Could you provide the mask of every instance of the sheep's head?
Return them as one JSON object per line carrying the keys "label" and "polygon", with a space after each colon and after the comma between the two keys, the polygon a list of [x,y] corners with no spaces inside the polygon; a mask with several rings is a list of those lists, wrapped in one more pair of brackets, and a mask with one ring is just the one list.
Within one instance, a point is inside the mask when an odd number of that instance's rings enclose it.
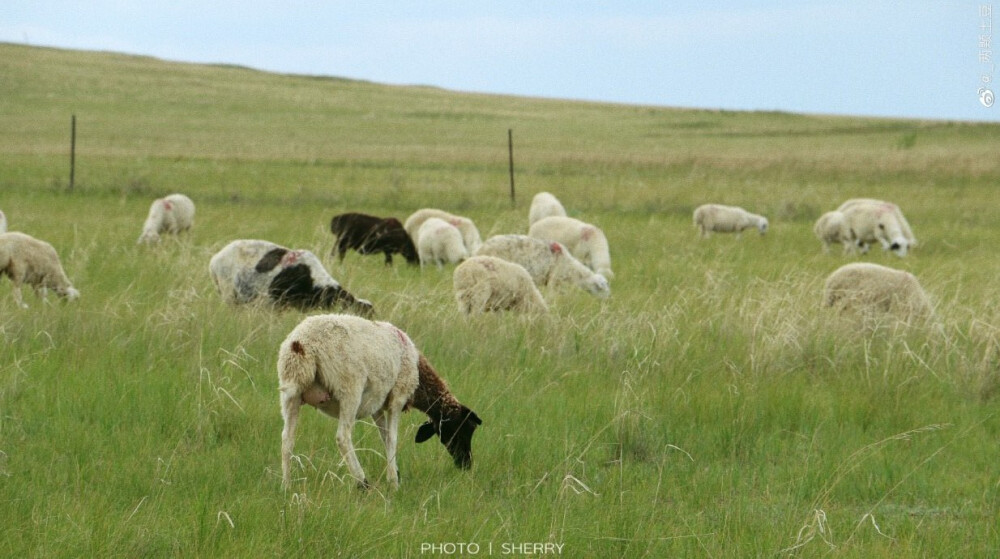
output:
{"label": "sheep's head", "polygon": [[880,219],[878,224],[879,232],[879,236],[884,248],[891,251],[899,257],[905,257],[907,253],[909,244],[900,227],[891,214],[888,218]]}
{"label": "sheep's head", "polygon": [[60,296],[64,298],[68,301],[74,301],[80,297],[80,292],[72,286],[70,286],[63,288],[57,288],[53,290]]}
{"label": "sheep's head", "polygon": [[585,281],[585,287],[589,293],[600,298],[607,298],[610,294],[610,286],[608,281],[602,274],[595,274]]}
{"label": "sheep's head", "polygon": [[368,300],[359,298],[354,300],[354,302],[348,304],[349,308],[353,310],[357,314],[365,318],[374,318],[375,313],[373,304]]}
{"label": "sheep's head", "polygon": [[418,428],[415,439],[415,443],[421,443],[429,439],[434,435],[438,435],[452,457],[457,468],[468,469],[472,466],[472,454],[471,443],[472,437],[477,427],[482,424],[481,419],[471,410],[463,405],[459,405],[459,407],[451,413],[442,414],[442,418],[429,420]]}
{"label": "sheep's head", "polygon": [[769,224],[768,219],[761,217],[758,223],[758,228],[762,236],[767,232]]}
{"label": "sheep's head", "polygon": [[136,244],[142,244],[155,243],[159,242],[160,238],[159,233],[155,230],[150,229],[148,230],[144,230],[138,239]]}

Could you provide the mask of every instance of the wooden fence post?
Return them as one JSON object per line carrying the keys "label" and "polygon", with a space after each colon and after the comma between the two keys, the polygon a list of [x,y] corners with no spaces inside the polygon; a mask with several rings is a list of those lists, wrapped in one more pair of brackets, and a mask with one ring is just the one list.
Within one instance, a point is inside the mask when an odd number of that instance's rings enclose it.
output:
{"label": "wooden fence post", "polygon": [[76,115],[73,113],[71,120],[71,142],[70,165],[69,189],[71,192],[74,188],[75,176],[75,155],[76,133]]}
{"label": "wooden fence post", "polygon": [[515,192],[514,169],[513,150],[512,129],[508,129],[509,162],[510,188],[510,195],[512,208],[516,206],[515,199]]}

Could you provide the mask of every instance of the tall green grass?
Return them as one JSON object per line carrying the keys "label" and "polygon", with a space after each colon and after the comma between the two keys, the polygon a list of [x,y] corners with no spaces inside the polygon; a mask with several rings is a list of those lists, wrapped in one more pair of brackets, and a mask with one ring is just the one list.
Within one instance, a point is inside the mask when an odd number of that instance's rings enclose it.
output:
{"label": "tall green grass", "polygon": [[[1000,170],[995,154],[996,126],[636,107],[477,95],[170,63],[145,58],[0,45],[0,204],[12,226],[53,243],[82,298],[71,304],[41,302],[26,292],[27,312],[15,307],[6,282],[0,283],[0,550],[3,556],[433,556],[421,544],[473,542],[499,556],[505,542],[552,542],[572,557],[761,556],[991,556],[998,548],[1000,325],[995,190]],[[345,288],[374,302],[379,317],[405,329],[446,378],[457,397],[482,416],[472,472],[457,471],[439,443],[413,444],[419,413],[407,414],[401,427],[401,489],[388,491],[379,436],[370,421],[357,426],[356,447],[375,488],[355,491],[336,449],[333,421],[317,413],[303,413],[293,491],[281,492],[275,359],[279,342],[305,315],[224,305],[209,282],[206,263],[213,253],[234,238],[262,238],[315,251]],[[529,196],[540,189],[556,193],[574,216],[599,224],[609,236],[615,273],[610,300],[596,300],[578,290],[547,291],[548,316],[461,316],[452,298],[450,271],[382,266],[382,259],[350,254],[342,264],[329,257],[328,220],[335,212],[357,210],[403,218],[418,207],[438,206],[473,217],[483,234],[525,232]],[[858,194],[889,198],[902,205],[923,244],[904,260],[878,251],[862,258],[915,272],[936,304],[934,321],[905,327],[888,320],[862,324],[819,307],[823,278],[851,257],[823,253],[810,228],[819,214]],[[193,233],[149,248],[134,245],[151,199],[173,191],[187,192],[199,206]],[[705,200],[739,204],[772,218],[768,236],[696,238],[690,211]],[[69,116],[78,115],[77,185],[67,191]],[[518,203],[507,199],[506,129],[514,129]]]}

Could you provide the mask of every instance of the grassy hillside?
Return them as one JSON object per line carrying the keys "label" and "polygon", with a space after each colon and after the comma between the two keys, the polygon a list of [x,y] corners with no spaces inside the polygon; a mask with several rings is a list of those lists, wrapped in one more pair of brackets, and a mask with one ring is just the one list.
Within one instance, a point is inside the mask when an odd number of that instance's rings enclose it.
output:
{"label": "grassy hillside", "polygon": [[[149,58],[0,45],[0,205],[12,227],[52,242],[82,298],[73,304],[44,304],[26,291],[27,311],[15,307],[7,280],[0,284],[0,517],[5,518],[0,556],[442,556],[424,544],[477,543],[482,554],[502,555],[509,543],[558,543],[569,557],[766,556],[989,556],[998,550],[1000,311],[996,185],[1000,184],[997,125],[668,109],[481,95],[166,62]],[[302,460],[293,492],[281,492],[275,362],[278,345],[304,314],[229,307],[220,301],[206,274],[210,255],[234,238],[262,238],[316,252],[343,286],[375,303],[378,316],[404,328],[484,423],[474,442],[476,465],[470,473],[455,470],[440,443],[413,444],[420,413],[407,413],[400,433],[401,490],[387,491],[378,434],[370,421],[358,426],[354,440],[374,490],[355,491],[335,446],[335,423],[317,413],[304,413],[296,450]],[[402,217],[421,207],[438,207],[472,217],[485,235],[526,231],[528,201],[541,189],[556,193],[572,215],[600,225],[609,236],[615,273],[610,300],[595,300],[579,290],[545,291],[553,312],[541,317],[461,317],[452,298],[450,270],[384,268],[378,256],[330,260],[329,217],[346,210]],[[936,305],[934,321],[905,327],[888,321],[862,325],[819,308],[823,279],[835,268],[854,259],[882,263],[916,273]],[[900,203],[922,244],[904,260],[876,250],[862,258],[823,253],[810,228],[819,214],[854,196],[877,196]],[[151,248],[134,245],[151,200],[178,190],[199,205],[193,234]],[[708,200],[737,204],[771,218],[769,235],[698,239],[690,222],[692,208]],[[511,206],[507,173],[507,129],[514,135],[518,203]],[[76,187],[68,192],[70,115],[78,125]]]}

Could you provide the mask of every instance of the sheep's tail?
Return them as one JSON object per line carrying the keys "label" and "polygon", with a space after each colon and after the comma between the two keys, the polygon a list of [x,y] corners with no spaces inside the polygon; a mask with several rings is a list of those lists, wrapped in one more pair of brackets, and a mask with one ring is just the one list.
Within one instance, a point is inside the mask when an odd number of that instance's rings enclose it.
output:
{"label": "sheep's tail", "polygon": [[303,343],[297,340],[293,340],[288,343],[282,345],[279,355],[278,362],[279,390],[284,393],[301,393],[314,382],[316,375],[316,359]]}

